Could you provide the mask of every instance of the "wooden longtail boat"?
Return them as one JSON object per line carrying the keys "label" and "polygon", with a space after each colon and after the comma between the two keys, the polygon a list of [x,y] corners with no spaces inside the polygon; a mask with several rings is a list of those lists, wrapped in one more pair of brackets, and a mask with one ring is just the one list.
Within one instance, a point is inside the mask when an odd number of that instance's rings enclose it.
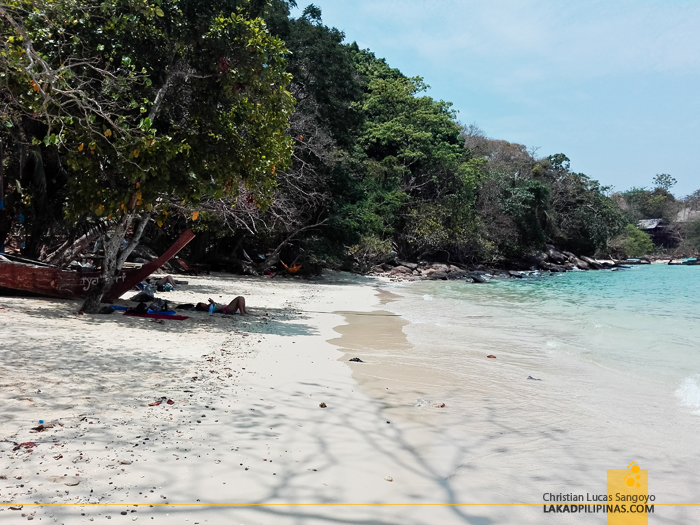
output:
{"label": "wooden longtail boat", "polygon": [[[0,259],[0,287],[8,289],[61,298],[85,298],[90,292],[102,279],[101,272],[82,272],[62,269],[45,265],[11,261]],[[138,269],[128,269],[120,271],[113,286],[105,295],[104,300],[110,302],[117,298],[154,272],[183,249],[195,236],[191,230],[187,230],[165,253],[153,261],[144,265]]]}
{"label": "wooden longtail boat", "polygon": [[690,259],[686,259],[670,260],[668,264],[669,265],[700,265],[700,261],[696,258],[688,258]]}

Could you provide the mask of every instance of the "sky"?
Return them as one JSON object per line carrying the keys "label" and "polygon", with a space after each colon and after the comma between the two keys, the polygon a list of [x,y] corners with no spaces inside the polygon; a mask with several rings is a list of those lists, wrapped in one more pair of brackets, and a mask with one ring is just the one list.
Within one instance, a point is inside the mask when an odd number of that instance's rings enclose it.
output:
{"label": "sky", "polygon": [[[322,10],[324,23],[344,31],[347,42],[357,42],[409,76],[423,77],[433,98],[452,102],[462,124],[476,123],[490,137],[538,148],[538,157],[562,152],[571,159],[571,170],[584,173],[619,192],[634,187],[651,187],[655,173],[669,173],[679,181],[672,191],[682,197],[700,188],[700,39],[700,2],[693,0],[355,0],[313,0]],[[309,2],[298,0],[297,17]]]}

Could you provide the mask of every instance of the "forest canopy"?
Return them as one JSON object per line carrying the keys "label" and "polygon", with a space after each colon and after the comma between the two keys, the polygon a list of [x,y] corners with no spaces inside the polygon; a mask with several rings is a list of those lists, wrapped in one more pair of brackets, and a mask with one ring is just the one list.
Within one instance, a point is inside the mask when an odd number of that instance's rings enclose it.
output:
{"label": "forest canopy", "polygon": [[[565,153],[541,156],[526,146],[488,137],[477,125],[461,125],[449,102],[430,98],[424,78],[406,76],[369,51],[347,42],[342,31],[323,25],[321,9],[311,4],[292,17],[294,2],[282,0],[7,0],[0,2],[0,181],[0,245],[12,245],[26,256],[50,261],[58,246],[95,228],[105,239],[107,277],[119,269],[143,235],[156,245],[189,227],[200,233],[190,256],[247,271],[264,271],[284,259],[361,271],[395,257],[440,259],[466,264],[498,264],[546,249],[547,244],[582,255],[610,252],[611,247],[636,253],[649,245],[633,228],[640,219],[660,218],[671,224],[680,211],[697,212],[697,197],[677,198],[670,192],[676,180],[669,174],[657,174],[652,185],[615,193],[586,174],[575,172]],[[691,249],[700,230],[692,222],[678,234]]]}

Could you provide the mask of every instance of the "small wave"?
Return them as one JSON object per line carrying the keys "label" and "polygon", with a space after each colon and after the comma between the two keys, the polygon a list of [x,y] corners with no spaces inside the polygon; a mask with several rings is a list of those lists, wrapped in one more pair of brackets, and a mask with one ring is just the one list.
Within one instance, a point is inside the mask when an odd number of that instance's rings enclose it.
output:
{"label": "small wave", "polygon": [[423,295],[423,300],[427,301],[431,301],[433,300],[433,296],[431,295]]}
{"label": "small wave", "polygon": [[675,392],[675,394],[680,400],[682,405],[695,409],[695,414],[700,414],[700,374],[684,379],[679,387]]}

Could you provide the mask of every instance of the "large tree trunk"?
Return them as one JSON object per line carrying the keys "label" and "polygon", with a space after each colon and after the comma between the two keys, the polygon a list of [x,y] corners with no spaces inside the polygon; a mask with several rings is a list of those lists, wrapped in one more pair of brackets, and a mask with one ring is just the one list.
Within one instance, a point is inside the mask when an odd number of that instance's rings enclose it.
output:
{"label": "large tree trunk", "polygon": [[102,299],[105,294],[113,285],[118,274],[127,258],[138,244],[151,214],[143,212],[139,222],[129,243],[125,249],[121,250],[125,238],[136,216],[132,213],[128,213],[119,220],[112,235],[110,236],[103,235],[104,257],[102,268],[102,275],[98,285],[93,288],[83,304],[81,311],[88,313],[96,313],[100,308]]}

